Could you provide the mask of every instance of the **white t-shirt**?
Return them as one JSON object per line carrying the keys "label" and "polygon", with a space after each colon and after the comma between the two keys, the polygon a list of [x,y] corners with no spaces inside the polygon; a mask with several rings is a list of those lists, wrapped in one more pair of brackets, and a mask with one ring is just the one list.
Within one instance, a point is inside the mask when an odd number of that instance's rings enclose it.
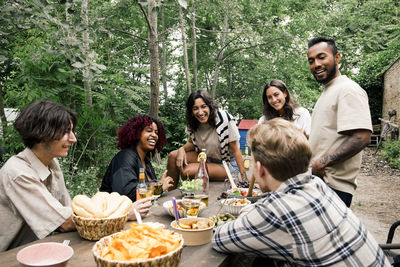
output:
{"label": "white t-shirt", "polygon": [[[294,125],[300,129],[301,129],[308,135],[310,134],[311,128],[311,117],[309,112],[306,108],[302,107],[299,107],[295,109],[293,113],[294,120],[293,121]],[[266,121],[266,119],[264,115],[259,119],[258,124],[259,124],[265,121]]]}
{"label": "white t-shirt", "polygon": [[[372,132],[372,126],[367,93],[356,83],[344,75],[340,75],[325,85],[322,94],[315,105],[312,117],[312,128],[309,140],[312,151],[312,162],[337,150],[348,137],[339,133],[346,131],[357,129],[364,129]],[[325,172],[324,181],[331,187],[337,190],[353,194],[356,188],[356,178],[360,169],[362,157],[362,151],[347,160],[325,168]]]}

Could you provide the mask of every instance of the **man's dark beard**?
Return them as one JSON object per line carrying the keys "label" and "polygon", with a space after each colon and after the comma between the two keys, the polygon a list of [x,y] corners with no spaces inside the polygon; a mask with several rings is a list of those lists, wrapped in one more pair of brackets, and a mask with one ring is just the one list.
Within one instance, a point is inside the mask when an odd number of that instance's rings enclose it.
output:
{"label": "man's dark beard", "polygon": [[315,76],[314,76],[317,81],[318,82],[324,84],[329,82],[335,75],[337,70],[336,69],[336,65],[334,65],[334,69],[333,67],[332,71],[328,72],[327,77],[321,80],[320,80]]}

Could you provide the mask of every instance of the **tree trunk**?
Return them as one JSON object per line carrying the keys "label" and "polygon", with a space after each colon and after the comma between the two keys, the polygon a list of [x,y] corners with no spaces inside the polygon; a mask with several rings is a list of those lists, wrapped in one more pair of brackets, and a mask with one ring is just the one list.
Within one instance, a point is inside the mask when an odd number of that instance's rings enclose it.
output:
{"label": "tree trunk", "polygon": [[84,87],[87,97],[87,104],[88,106],[92,106],[93,102],[92,97],[91,87],[92,75],[89,66],[89,55],[90,51],[89,44],[90,40],[89,39],[89,35],[88,12],[88,0],[82,0],[81,9],[81,14],[82,22],[84,29],[82,35],[82,45],[83,49],[82,53],[83,53],[85,59],[83,73],[83,79]]}
{"label": "tree trunk", "polygon": [[179,17],[181,30],[183,49],[183,53],[184,63],[185,73],[187,85],[188,92],[190,95],[191,91],[191,87],[189,69],[187,50],[186,37],[185,25],[183,16],[183,12],[181,7],[179,4]]}
{"label": "tree trunk", "polygon": [[5,113],[5,109],[3,99],[2,83],[0,81],[0,120],[2,127],[1,126],[2,130],[1,136],[5,137],[5,128],[7,121],[7,119]]}
{"label": "tree trunk", "polygon": [[158,119],[159,103],[159,57],[158,44],[157,21],[157,12],[155,0],[148,0],[148,22],[149,27],[148,34],[149,42],[150,64],[150,109],[150,115]]}
{"label": "tree trunk", "polygon": [[[74,26],[72,20],[72,16],[70,15],[70,11],[74,10],[75,6],[74,4],[74,0],[67,0],[65,6],[65,18],[66,22],[68,25],[67,29],[63,29],[65,28],[63,27],[60,28],[65,30],[64,31],[64,35],[62,36],[66,36],[67,40],[73,36],[74,35],[71,30],[72,28],[73,30]],[[72,74],[69,78],[69,80],[70,84],[74,84],[76,78]],[[71,45],[67,42],[66,41],[65,47],[66,45],[66,50],[68,50],[72,49]],[[76,111],[76,103],[71,103],[73,104],[69,107]],[[74,58],[70,53],[68,57],[72,62]],[[72,90],[71,95],[75,96],[77,92],[73,91]],[[72,161],[71,163],[71,168],[72,166]]]}
{"label": "tree trunk", "polygon": [[222,63],[223,59],[223,55],[225,50],[225,45],[227,37],[228,27],[228,12],[229,8],[227,7],[226,6],[224,20],[224,26],[221,41],[221,48],[219,52],[216,64],[214,70],[213,82],[212,84],[211,95],[214,99],[215,97],[215,93],[218,82],[219,76],[219,67]]}
{"label": "tree trunk", "polygon": [[166,51],[167,47],[165,37],[166,32],[165,23],[165,12],[164,5],[162,5],[161,9],[161,13],[162,17],[161,20],[162,26],[162,30],[164,33],[161,37],[162,45],[162,49],[161,68],[161,72],[163,88],[165,96],[165,100],[166,99],[168,98],[167,81],[166,64],[167,66],[166,59]]}
{"label": "tree trunk", "polygon": [[229,63],[227,69],[228,72],[227,79],[228,77],[227,82],[227,86],[228,92],[231,92],[233,89],[233,76],[231,66],[230,68]]}
{"label": "tree trunk", "polygon": [[192,55],[193,65],[193,76],[196,92],[198,89],[198,85],[197,66],[197,42],[196,38],[197,38],[196,34],[196,30],[195,26],[196,24],[195,11],[195,0],[192,0],[192,15],[191,19],[192,23],[193,41],[193,45],[192,49],[193,49]]}
{"label": "tree trunk", "polygon": [[6,132],[7,119],[5,113],[3,99],[2,84],[0,81],[0,124],[2,132],[0,134],[0,159],[2,162],[3,158],[3,154],[5,151],[4,143],[4,139],[3,137],[5,136]]}
{"label": "tree trunk", "polygon": [[207,72],[203,72],[205,83],[206,87],[206,91],[209,92],[211,91],[211,80],[209,74]]}

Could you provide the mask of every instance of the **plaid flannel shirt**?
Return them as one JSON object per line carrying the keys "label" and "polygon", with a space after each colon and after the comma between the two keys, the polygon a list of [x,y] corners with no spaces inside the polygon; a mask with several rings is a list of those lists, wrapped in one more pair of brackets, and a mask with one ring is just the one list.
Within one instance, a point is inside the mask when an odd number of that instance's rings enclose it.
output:
{"label": "plaid flannel shirt", "polygon": [[240,217],[234,221],[224,224],[216,229],[212,242],[213,248],[220,252],[231,253],[242,253],[283,260],[298,266],[390,266],[390,263],[377,243],[361,222],[352,212],[320,178],[305,173],[291,178],[282,183],[278,189],[257,202],[243,209]]}

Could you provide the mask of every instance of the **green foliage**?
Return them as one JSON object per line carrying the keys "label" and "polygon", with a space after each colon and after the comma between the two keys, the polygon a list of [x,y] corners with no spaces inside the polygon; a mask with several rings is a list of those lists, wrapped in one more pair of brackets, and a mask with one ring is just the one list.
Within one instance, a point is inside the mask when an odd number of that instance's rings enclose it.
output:
{"label": "green foliage", "polygon": [[[41,1],[5,0],[0,2],[0,90],[6,107],[22,108],[34,100],[44,98],[60,102],[78,113],[78,124],[76,128],[78,143],[71,149],[69,157],[61,160],[67,183],[72,195],[96,191],[108,164],[117,151],[116,145],[118,128],[133,115],[149,112],[150,87],[149,82],[149,54],[147,24],[136,1],[89,1],[87,26],[82,20],[81,1]],[[224,57],[219,68],[219,76],[215,100],[225,109],[239,118],[258,119],[262,112],[261,93],[266,82],[276,78],[284,80],[296,100],[311,111],[320,93],[321,86],[314,79],[309,70],[306,56],[308,39],[321,35],[335,38],[342,56],[341,71],[356,80],[368,93],[374,123],[378,123],[382,102],[382,89],[379,77],[400,55],[400,41],[399,4],[397,0],[382,0],[360,1],[356,0],[328,1],[313,0],[300,2],[293,0],[267,1],[218,0],[214,1],[196,1],[197,63],[199,88],[210,91],[218,55],[223,49]],[[162,154],[164,159],[162,165],[156,167],[158,177],[165,168],[166,154],[187,142],[185,131],[185,104],[188,94],[186,90],[180,40],[177,36],[178,20],[176,15],[179,2],[170,0],[157,3],[165,5],[165,28],[161,32],[167,41],[167,77],[169,97],[161,96],[159,117],[165,126],[168,142]],[[24,148],[17,134],[11,127],[6,127],[6,133],[0,143],[7,156],[12,155]],[[193,71],[193,38],[189,26],[186,31],[190,66],[188,71]],[[226,12],[229,24],[225,46],[221,44],[224,16]],[[187,1],[188,7],[184,10],[186,25],[191,25],[190,16],[193,2]]]}
{"label": "green foliage", "polygon": [[390,166],[394,168],[400,169],[400,141],[396,140],[394,141],[387,141],[383,142],[383,147],[381,153],[382,157],[388,162],[389,162]]}
{"label": "green foliage", "polygon": [[371,113],[373,124],[380,124],[379,117],[382,117],[383,87],[381,79],[381,76],[396,59],[400,57],[400,44],[398,42],[389,44],[387,49],[378,53],[369,54],[366,58],[365,62],[360,69],[360,73],[354,79],[359,83],[361,87],[365,89],[368,94]]}
{"label": "green foliage", "polygon": [[152,163],[152,165],[155,171],[157,179],[161,179],[162,175],[166,169],[168,157],[167,156],[163,158],[162,158],[160,163],[157,163],[159,162],[153,160]]}
{"label": "green foliage", "polygon": [[93,196],[97,192],[100,187],[101,183],[101,179],[100,177],[105,174],[100,172],[100,168],[95,166],[91,166],[87,168],[74,168],[73,171],[70,168],[71,163],[68,158],[60,159],[60,165],[63,172],[66,185],[72,199],[76,195],[81,194],[85,194],[89,196]]}
{"label": "green foliage", "polygon": [[2,149],[4,153],[8,154],[8,157],[5,154],[4,158],[7,159],[10,156],[23,150],[25,146],[24,145],[19,135],[12,125],[7,125],[9,126],[3,126],[5,130],[5,134],[2,138],[0,142]]}
{"label": "green foliage", "polygon": [[162,156],[172,151],[185,144],[187,141],[188,136],[185,132],[186,126],[186,122],[185,115],[186,109],[185,102],[186,104],[187,95],[178,91],[174,96],[170,96],[160,107],[160,116],[159,118],[162,122],[166,131],[167,139],[167,143],[162,152]]}

